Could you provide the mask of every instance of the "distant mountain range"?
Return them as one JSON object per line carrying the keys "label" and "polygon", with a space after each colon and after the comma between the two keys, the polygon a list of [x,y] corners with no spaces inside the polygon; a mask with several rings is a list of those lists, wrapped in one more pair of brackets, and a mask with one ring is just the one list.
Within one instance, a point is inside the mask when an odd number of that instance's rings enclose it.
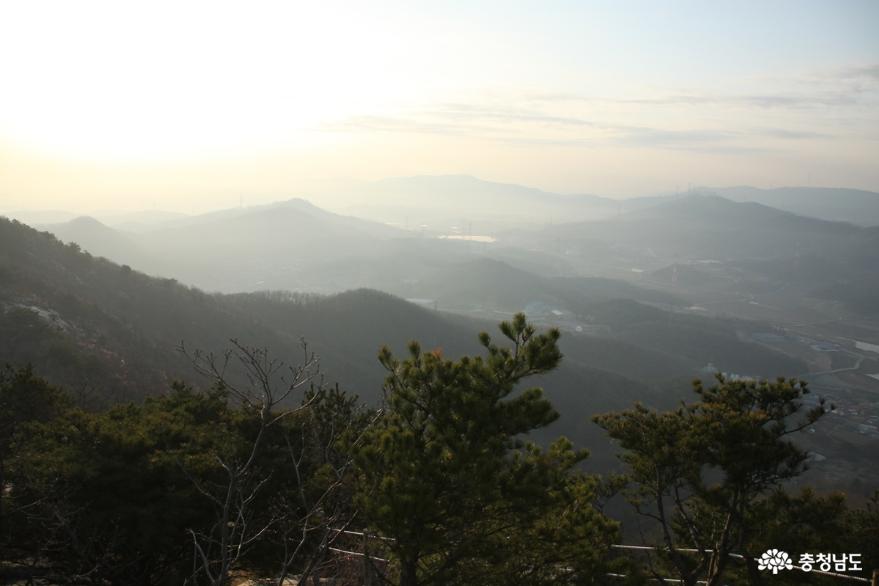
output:
{"label": "distant mountain range", "polygon": [[[229,337],[271,348],[279,356],[296,359],[301,336],[319,354],[330,381],[338,381],[370,402],[380,398],[382,372],[375,358],[378,347],[385,343],[402,352],[408,339],[419,339],[426,348],[441,347],[450,357],[479,351],[475,334],[481,329],[494,330],[496,322],[510,314],[500,312],[486,322],[430,310],[377,291],[358,290],[325,297],[276,292],[212,296],[169,279],[148,277],[134,269],[94,257],[21,224],[0,219],[0,358],[11,363],[32,362],[42,373],[96,403],[114,402],[163,392],[173,378],[192,378],[192,370],[175,348],[179,344],[216,352],[227,346]],[[561,346],[566,357],[562,369],[542,381],[564,417],[557,430],[585,443],[601,436],[586,422],[590,413],[623,407],[635,400],[664,403],[687,391],[687,382],[711,361],[731,371],[765,375],[794,374],[806,368],[798,361],[739,339],[736,330],[749,325],[674,313],[613,297],[618,294],[650,295],[627,285],[604,281],[573,280],[569,282],[536,278],[492,260],[493,264],[463,265],[446,276],[484,273],[491,283],[497,275],[511,275],[495,283],[500,289],[530,283],[535,288],[521,298],[543,299],[548,307],[557,307],[547,294],[580,295],[575,311],[564,316],[534,314],[539,325],[559,323],[568,329]],[[592,328],[596,336],[572,331],[576,322]],[[660,389],[676,389],[672,394],[657,394]],[[605,290],[605,294],[589,293],[591,287]],[[521,304],[510,298],[510,310]]]}
{"label": "distant mountain range", "polygon": [[[567,222],[496,233],[495,243],[446,239],[373,221],[329,212],[301,199],[166,220],[154,229],[138,233],[115,230],[89,217],[46,227],[63,240],[75,242],[92,253],[146,271],[214,291],[233,292],[277,289],[329,293],[362,287],[375,288],[410,298],[432,299],[443,308],[522,308],[530,301],[563,299],[562,310],[577,307],[580,292],[546,280],[555,277],[601,277],[669,288],[689,274],[696,276],[689,286],[709,292],[727,288],[731,278],[745,294],[766,279],[782,285],[798,283],[798,295],[835,300],[862,314],[879,310],[869,294],[879,280],[879,229],[803,216],[755,202],[736,202],[717,195],[692,195],[641,199],[603,219]],[[388,192],[402,194],[423,184],[433,188],[408,198],[414,205],[432,201],[437,206],[444,202],[442,188],[456,194],[449,200],[465,206],[467,189],[482,190],[486,201],[508,200],[524,208],[534,199],[565,206],[578,196],[560,196],[461,177],[399,179],[389,182]],[[723,275],[716,266],[707,275],[706,266],[662,272],[666,267],[688,263],[725,263]],[[482,259],[503,264],[467,265]],[[496,279],[487,278],[500,267],[505,272]],[[648,299],[630,289],[628,298]],[[605,205],[604,200],[583,196],[586,200]],[[457,185],[465,190],[463,196],[453,190]]]}
{"label": "distant mountain range", "polygon": [[718,195],[736,201],[749,201],[759,203],[797,214],[826,220],[847,222],[864,226],[879,226],[879,193],[853,189],[814,187],[786,187],[770,189],[762,189],[744,186],[710,190]]}
{"label": "distant mountain range", "polygon": [[713,195],[690,195],[666,199],[654,205],[602,221],[570,223],[536,230],[511,231],[501,236],[501,241],[516,247],[554,253],[568,260],[580,273],[635,279],[645,285],[663,283],[675,290],[706,298],[720,294],[735,293],[745,297],[759,291],[785,289],[789,302],[798,303],[809,297],[838,301],[860,315],[879,313],[879,301],[870,301],[879,281],[879,227],[865,227],[801,216],[754,202],[735,202]]}
{"label": "distant mountain range", "polygon": [[540,234],[545,242],[554,238],[563,242],[598,242],[618,250],[626,248],[642,253],[645,258],[664,259],[716,259],[727,260],[753,258],[770,258],[806,252],[821,247],[830,246],[859,232],[853,225],[808,218],[752,202],[737,203],[717,196],[690,195],[664,201],[602,221],[569,223],[546,228],[532,234]]}
{"label": "distant mountain range", "polygon": [[62,224],[44,226],[65,242],[76,242],[91,253],[120,263],[135,266],[149,273],[174,277],[210,290],[247,291],[272,288],[304,289],[309,287],[297,287],[296,274],[310,267],[330,263],[357,252],[373,250],[382,240],[405,235],[401,230],[382,224],[329,213],[299,198],[270,205],[231,209],[164,222],[156,229],[139,233],[125,233],[110,228],[91,218],[78,218]]}
{"label": "distant mountain range", "polygon": [[[571,195],[554,193],[534,188],[488,181],[465,175],[442,175],[393,178],[353,187],[340,197],[357,202],[345,208],[346,213],[379,221],[394,223],[410,229],[445,232],[452,226],[463,233],[485,234],[512,228],[606,219],[692,194],[664,195],[618,199],[583,194]],[[789,187],[773,189],[762,189],[744,186],[724,188],[698,188],[697,193],[715,194],[734,201],[759,203],[795,214],[833,221],[842,221],[864,226],[879,225],[879,193],[861,190],[838,188]]]}
{"label": "distant mountain range", "polygon": [[[804,216],[865,226],[879,225],[879,193],[856,189],[821,187],[785,187],[764,189],[747,186],[698,188],[693,192],[617,199],[585,194],[561,194],[519,185],[489,181],[466,175],[437,175],[390,178],[374,182],[350,184],[347,188],[305,196],[342,214],[389,224],[413,231],[437,234],[490,234],[519,227],[538,227],[542,225],[606,219],[695,193],[718,195],[733,201],[758,203]],[[110,227],[131,232],[142,232],[165,226],[186,224],[187,215],[159,210],[142,210],[131,212],[99,212],[90,215]],[[81,215],[67,210],[19,211],[0,213],[31,225],[62,224]]]}
{"label": "distant mountain range", "polygon": [[592,195],[565,195],[517,185],[492,182],[465,175],[441,175],[392,178],[362,185],[342,195],[354,202],[345,208],[346,212],[357,216],[395,224],[412,230],[445,233],[453,230],[461,234],[489,234],[515,226],[536,226],[567,221],[605,218],[617,214],[622,207],[621,201]]}
{"label": "distant mountain range", "polygon": [[[89,215],[102,223],[119,230],[138,232],[155,228],[163,224],[186,217],[186,214],[161,210],[142,210],[125,212],[119,211],[96,212]],[[15,219],[30,225],[38,225],[57,224],[67,222],[83,216],[82,214],[64,210],[12,210],[0,215]]]}

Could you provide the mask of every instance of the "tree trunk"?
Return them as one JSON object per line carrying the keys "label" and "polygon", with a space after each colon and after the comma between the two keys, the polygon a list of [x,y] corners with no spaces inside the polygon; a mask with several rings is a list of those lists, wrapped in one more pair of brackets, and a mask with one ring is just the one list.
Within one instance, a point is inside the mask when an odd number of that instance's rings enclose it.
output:
{"label": "tree trunk", "polygon": [[401,573],[399,586],[418,586],[417,567],[417,557],[414,556],[411,558],[401,560]]}
{"label": "tree trunk", "polygon": [[5,532],[6,530],[4,517],[5,513],[4,502],[5,504],[5,490],[6,486],[5,471],[5,465],[4,460],[0,456],[0,543],[4,542],[6,538]]}

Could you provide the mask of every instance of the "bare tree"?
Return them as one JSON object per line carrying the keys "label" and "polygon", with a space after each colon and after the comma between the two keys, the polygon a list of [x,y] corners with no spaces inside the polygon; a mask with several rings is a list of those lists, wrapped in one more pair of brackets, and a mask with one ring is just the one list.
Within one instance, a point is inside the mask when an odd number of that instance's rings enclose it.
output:
{"label": "bare tree", "polygon": [[216,510],[215,522],[207,529],[189,529],[193,552],[193,568],[190,583],[206,583],[212,586],[228,586],[231,571],[247,551],[262,538],[280,519],[275,515],[260,515],[256,510],[256,499],[271,477],[271,471],[261,471],[256,463],[263,450],[268,432],[281,421],[308,407],[322,393],[321,382],[307,400],[293,405],[293,396],[306,387],[313,386],[319,375],[319,362],[302,341],[302,360],[297,365],[289,365],[272,357],[267,349],[248,347],[233,339],[231,348],[218,357],[212,353],[189,352],[182,343],[179,349],[190,361],[196,370],[228,393],[246,413],[252,414],[256,424],[252,437],[243,451],[234,450],[229,454],[216,454],[217,463],[222,471],[221,480],[211,482],[199,479],[193,474],[187,473],[198,491],[213,503]]}
{"label": "bare tree", "polygon": [[[352,451],[361,441],[366,430],[381,414],[381,410],[371,415],[364,412],[357,413],[357,397],[347,397],[336,388],[320,396],[320,403],[314,405],[307,424],[299,428],[299,438],[286,437],[286,445],[297,487],[295,497],[283,505],[286,511],[285,521],[278,532],[282,545],[283,554],[277,578],[277,586],[282,586],[294,568],[298,566],[298,584],[305,585],[311,577],[315,584],[319,583],[322,566],[326,565],[333,544],[358,516],[352,505],[352,496],[346,482],[354,465]],[[319,466],[324,477],[317,490],[307,490],[308,479],[304,477],[306,460],[314,466]],[[320,413],[328,412],[329,416],[321,417]]]}

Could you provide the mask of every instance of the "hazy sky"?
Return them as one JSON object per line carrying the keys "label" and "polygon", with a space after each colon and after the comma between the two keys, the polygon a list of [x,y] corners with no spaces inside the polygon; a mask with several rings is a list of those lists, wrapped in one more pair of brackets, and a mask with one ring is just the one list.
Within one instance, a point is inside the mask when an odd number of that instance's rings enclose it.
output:
{"label": "hazy sky", "polygon": [[155,207],[187,211],[288,197],[355,181],[402,175],[460,173],[558,191],[620,196],[668,191],[688,185],[828,185],[879,190],[879,4],[876,0],[640,1],[429,2],[407,1],[161,2],[0,0],[0,208],[130,209]]}

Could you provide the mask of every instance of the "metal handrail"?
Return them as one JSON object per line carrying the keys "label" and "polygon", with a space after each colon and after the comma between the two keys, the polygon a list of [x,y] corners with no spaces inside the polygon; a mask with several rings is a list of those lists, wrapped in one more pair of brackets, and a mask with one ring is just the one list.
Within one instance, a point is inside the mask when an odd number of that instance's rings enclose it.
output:
{"label": "metal handrail", "polygon": [[[807,572],[822,575],[867,583],[871,583],[870,579],[841,573],[818,570],[813,569]],[[331,528],[331,531],[344,534],[359,536],[368,539],[377,539],[392,542],[396,542],[394,538],[387,537],[355,531]],[[617,549],[643,551],[651,551],[662,549],[655,546],[616,544],[610,544],[611,549]],[[689,553],[713,553],[714,550],[707,549],[701,550],[693,548],[676,548],[677,551]],[[728,557],[744,560],[746,556],[736,553],[728,553]],[[363,553],[345,551],[334,548],[329,549],[343,553],[363,556]],[[681,579],[667,578],[660,579],[666,582],[682,583]],[[620,574],[608,573],[607,576],[612,577],[626,578],[626,575]],[[792,565],[793,568],[806,572],[802,566]],[[374,559],[385,562],[390,560],[372,557]],[[705,581],[696,581],[700,584],[705,584]],[[759,561],[757,557],[753,561]]]}
{"label": "metal handrail", "polygon": [[[866,578],[833,572],[818,570],[812,570],[807,572],[817,574],[834,577],[869,583],[872,581]],[[609,547],[616,549],[643,550],[656,550],[661,548],[651,546],[613,544]],[[677,551],[692,553],[712,553],[715,551],[708,549],[702,550],[690,548],[676,548]],[[729,553],[730,558],[731,557],[743,560],[747,558],[741,554]],[[793,565],[791,567],[805,572],[801,566]],[[615,577],[626,577],[623,575],[612,575]],[[667,579],[663,578],[663,580],[676,581],[675,579]],[[759,561],[757,557],[753,561]]]}

